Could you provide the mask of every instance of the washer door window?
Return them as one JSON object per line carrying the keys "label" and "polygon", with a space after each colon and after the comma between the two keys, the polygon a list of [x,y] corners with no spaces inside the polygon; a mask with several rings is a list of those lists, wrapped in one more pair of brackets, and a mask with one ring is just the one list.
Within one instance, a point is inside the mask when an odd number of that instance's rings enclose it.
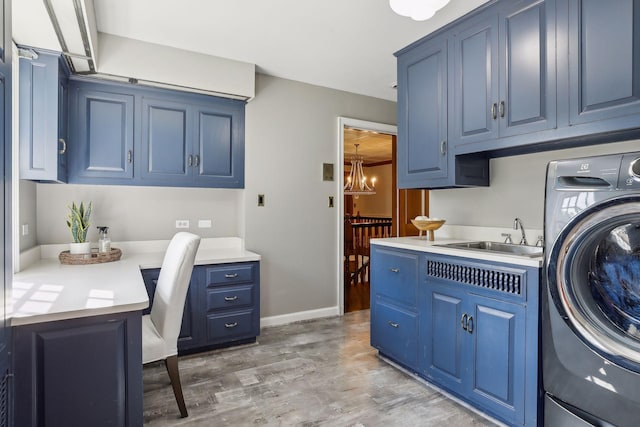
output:
{"label": "washer door window", "polygon": [[611,361],[640,373],[640,197],[627,197],[612,200],[582,212],[563,231],[554,245],[550,258],[551,267],[548,272],[549,286],[556,305],[576,334],[590,347]]}

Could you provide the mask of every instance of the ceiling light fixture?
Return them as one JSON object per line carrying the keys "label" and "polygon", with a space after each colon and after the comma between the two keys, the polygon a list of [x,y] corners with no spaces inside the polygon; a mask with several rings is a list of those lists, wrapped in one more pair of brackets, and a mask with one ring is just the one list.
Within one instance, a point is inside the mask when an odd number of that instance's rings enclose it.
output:
{"label": "ceiling light fixture", "polygon": [[366,181],[366,177],[363,171],[363,156],[358,155],[358,148],[360,144],[354,144],[356,150],[355,154],[351,159],[351,168],[350,173],[344,186],[344,195],[354,195],[356,198],[361,195],[372,195],[376,194],[375,187],[375,178],[372,179],[372,185],[370,188]]}
{"label": "ceiling light fixture", "polygon": [[389,3],[392,10],[399,15],[409,17],[416,21],[423,21],[432,17],[437,11],[445,6],[450,0],[390,0]]}

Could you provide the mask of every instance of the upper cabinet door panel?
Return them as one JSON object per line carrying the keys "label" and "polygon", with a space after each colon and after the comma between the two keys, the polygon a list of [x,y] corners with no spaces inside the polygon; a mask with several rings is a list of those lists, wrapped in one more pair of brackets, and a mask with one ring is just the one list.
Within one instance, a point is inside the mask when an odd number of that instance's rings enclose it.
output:
{"label": "upper cabinet door panel", "polygon": [[553,0],[536,2],[501,15],[500,50],[504,59],[501,63],[501,92],[498,110],[500,117],[500,137],[556,128],[555,31],[555,8]]}
{"label": "upper cabinet door panel", "polygon": [[157,179],[186,180],[190,177],[190,167],[194,165],[195,158],[190,151],[189,141],[190,137],[188,118],[188,111],[189,107],[185,104],[163,100],[143,98],[142,105],[142,155],[143,163],[140,175],[142,179],[149,178]]}
{"label": "upper cabinet door panel", "polygon": [[404,188],[411,188],[424,183],[428,179],[447,178],[447,55],[448,44],[445,38],[436,39],[401,56],[398,61],[398,109],[399,119],[398,140],[399,187]]}
{"label": "upper cabinet door panel", "polygon": [[198,174],[201,176],[219,176],[228,177],[232,175],[232,117],[228,116],[200,111],[198,117],[198,139],[199,165]]}
{"label": "upper cabinet door panel", "polygon": [[456,37],[454,47],[454,129],[456,143],[469,143],[497,137],[498,79],[498,17],[492,15],[467,28]]}
{"label": "upper cabinet door panel", "polygon": [[613,3],[596,0],[577,0],[569,2],[569,45],[570,125],[640,113],[640,0],[617,0]]}
{"label": "upper cabinet door panel", "polygon": [[79,88],[77,95],[77,112],[75,116],[76,122],[73,127],[75,137],[71,145],[75,153],[74,174],[80,177],[105,178],[133,178],[133,148],[134,134],[133,118],[134,96],[95,90],[88,88]]}

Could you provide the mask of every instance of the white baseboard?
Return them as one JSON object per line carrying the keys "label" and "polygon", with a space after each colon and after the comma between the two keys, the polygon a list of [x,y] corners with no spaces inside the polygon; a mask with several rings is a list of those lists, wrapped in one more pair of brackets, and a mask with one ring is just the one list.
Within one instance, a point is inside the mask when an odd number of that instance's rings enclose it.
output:
{"label": "white baseboard", "polygon": [[275,326],[287,324],[299,321],[308,320],[326,317],[336,316],[340,314],[338,305],[333,307],[329,307],[323,308],[280,315],[264,317],[260,319],[260,324],[261,328],[271,326]]}

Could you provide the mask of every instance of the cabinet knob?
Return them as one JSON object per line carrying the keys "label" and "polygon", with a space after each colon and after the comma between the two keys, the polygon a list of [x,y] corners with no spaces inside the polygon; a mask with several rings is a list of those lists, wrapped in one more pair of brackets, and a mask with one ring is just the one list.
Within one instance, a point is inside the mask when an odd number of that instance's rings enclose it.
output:
{"label": "cabinet knob", "polygon": [[232,323],[225,323],[225,328],[233,328],[237,326],[238,324],[238,322],[234,322]]}
{"label": "cabinet knob", "polygon": [[199,155],[195,155],[195,159],[194,157],[195,162],[194,166],[197,167],[199,166],[200,162],[200,157]]}
{"label": "cabinet knob", "polygon": [[388,321],[389,326],[394,327],[392,328],[397,328],[399,327],[399,323],[391,322],[393,321]]}
{"label": "cabinet knob", "polygon": [[193,166],[193,157],[194,156],[190,155],[188,157],[188,165],[189,167]]}
{"label": "cabinet knob", "polygon": [[65,154],[67,149],[67,145],[65,140],[62,138],[60,138],[59,141],[60,145],[61,143],[61,148],[59,148],[59,154]]}
{"label": "cabinet knob", "polygon": [[234,278],[238,277],[238,273],[234,273],[230,274],[225,274],[225,278]]}
{"label": "cabinet knob", "polygon": [[491,116],[493,120],[496,120],[497,118],[497,104],[495,103],[493,103],[491,107]]}
{"label": "cabinet knob", "polygon": [[393,273],[399,273],[400,269],[399,271],[399,268],[390,268],[389,271]]}
{"label": "cabinet knob", "polygon": [[234,301],[238,299],[238,296],[235,296],[231,297],[225,296],[224,299],[226,301]]}
{"label": "cabinet knob", "polygon": [[132,156],[133,158],[132,150],[128,150],[127,155],[127,161],[128,163],[132,163]]}
{"label": "cabinet knob", "polygon": [[503,101],[500,102],[499,111],[500,116],[502,119],[505,115],[505,102]]}
{"label": "cabinet knob", "polygon": [[446,140],[442,140],[440,146],[440,151],[442,155],[446,155],[447,151],[447,142]]}
{"label": "cabinet knob", "polygon": [[470,334],[473,333],[474,327],[474,321],[473,316],[469,316],[468,319],[467,325],[467,329],[466,329]]}

